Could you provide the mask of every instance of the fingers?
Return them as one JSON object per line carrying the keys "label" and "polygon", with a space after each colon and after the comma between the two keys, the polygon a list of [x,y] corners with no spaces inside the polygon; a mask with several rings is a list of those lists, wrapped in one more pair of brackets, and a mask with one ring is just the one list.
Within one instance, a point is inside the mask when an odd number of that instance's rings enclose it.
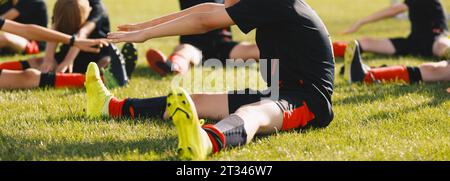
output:
{"label": "fingers", "polygon": [[125,32],[112,32],[114,33],[109,33],[107,38],[108,38],[109,41],[113,43],[120,43],[125,41],[123,40],[126,34]]}
{"label": "fingers", "polygon": [[99,39],[98,42],[98,46],[99,44],[100,48],[109,46],[109,41],[106,39]]}

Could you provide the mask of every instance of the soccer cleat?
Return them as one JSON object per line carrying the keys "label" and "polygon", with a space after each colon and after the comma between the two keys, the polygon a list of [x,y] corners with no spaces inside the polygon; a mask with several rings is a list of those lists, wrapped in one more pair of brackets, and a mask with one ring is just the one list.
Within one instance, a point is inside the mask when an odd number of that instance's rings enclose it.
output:
{"label": "soccer cleat", "polygon": [[362,63],[362,61],[360,51],[359,44],[356,40],[348,44],[346,51],[344,61],[345,70],[344,71],[344,78],[348,83],[360,82],[364,81],[365,77],[367,73],[367,66]]}
{"label": "soccer cleat", "polygon": [[101,79],[100,75],[100,71],[96,63],[91,62],[88,66],[87,71],[85,75],[86,79],[85,83],[87,98],[87,108],[86,112],[88,117],[93,118],[100,117],[104,115],[108,115],[108,109],[109,103],[112,98],[111,94],[104,85]]}
{"label": "soccer cleat", "polygon": [[111,58],[111,61],[109,66],[108,71],[110,71],[115,78],[119,86],[125,86],[128,82],[129,81],[126,70],[125,63],[125,59],[121,53],[119,51],[115,45],[111,44],[109,46],[109,54]]}
{"label": "soccer cleat", "polygon": [[166,62],[167,59],[163,53],[157,50],[153,49],[149,49],[146,54],[147,62],[149,63],[150,67],[150,69],[159,74],[159,75],[164,77],[165,76],[169,73],[171,72],[171,68]]}
{"label": "soccer cleat", "polygon": [[135,44],[131,43],[125,43],[123,47],[122,48],[121,52],[125,59],[126,69],[127,74],[128,78],[130,78],[136,67],[136,65],[138,58],[138,52],[136,47]]}
{"label": "soccer cleat", "polygon": [[212,144],[209,137],[206,132],[202,127],[204,120],[199,120],[194,103],[188,94],[183,88],[177,88],[172,90],[169,94],[167,98],[167,111],[175,126],[177,130],[178,136],[178,148],[177,152],[180,159],[185,160],[204,160],[208,155],[212,153]]}

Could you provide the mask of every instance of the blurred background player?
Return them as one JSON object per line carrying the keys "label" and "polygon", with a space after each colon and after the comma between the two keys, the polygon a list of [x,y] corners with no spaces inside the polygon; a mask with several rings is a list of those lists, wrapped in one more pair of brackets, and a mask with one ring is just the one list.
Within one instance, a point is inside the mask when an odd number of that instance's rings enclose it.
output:
{"label": "blurred background player", "polygon": [[[380,39],[370,38],[362,38],[358,40],[361,49],[360,52],[369,52],[388,55],[398,55],[402,56],[406,55],[423,56],[429,57],[434,56],[445,59],[450,58],[450,41],[448,38],[448,30],[446,14],[440,1],[438,0],[405,0],[404,2],[395,4],[358,21],[342,33],[345,34],[350,34],[355,32],[363,26],[367,24],[379,21],[388,18],[394,17],[407,11],[409,12],[409,19],[411,23],[411,31],[409,36],[405,38],[384,38]],[[343,56],[347,45],[342,42],[333,43],[336,56]]]}
{"label": "blurred background player", "polygon": [[[100,47],[109,45],[105,40],[94,40],[78,39],[74,36],[68,35],[36,25],[27,25],[0,18],[0,30],[13,34],[14,34],[31,39],[54,42],[60,42],[72,46],[76,46],[85,51],[94,52],[100,51],[99,47]],[[47,73],[42,73],[34,69],[28,69],[23,71],[9,70],[4,70],[0,69],[0,88],[33,88],[38,87],[41,83],[41,81],[46,81],[51,82],[53,87],[77,87],[77,82],[82,81],[78,86],[84,82],[84,75],[78,74],[58,74],[54,76],[54,79],[50,80],[42,80],[49,77]],[[98,47],[92,47],[97,45]]]}
{"label": "blurred background player", "polygon": [[[33,24],[38,25],[43,27],[47,27],[48,21],[47,8],[44,0],[0,0],[0,12],[1,18],[12,20],[20,23],[27,24]],[[27,39],[23,37],[4,32],[0,32],[0,54],[20,53],[29,54],[36,54],[40,52],[45,46],[45,42],[36,42],[36,41]]]}
{"label": "blurred background player", "polygon": [[[58,53],[55,53],[58,43],[52,42],[48,42],[46,49],[46,53],[44,58],[36,58],[24,61],[5,62],[0,64],[0,70],[13,70],[22,71],[31,68],[40,70],[44,73],[54,72],[60,75],[63,73],[77,73],[81,74],[85,73],[87,66],[90,62],[95,62],[101,67],[109,70],[115,78],[117,85],[122,86],[128,83],[128,78],[127,74],[131,74],[131,72],[126,73],[125,62],[135,62],[136,59],[125,60],[125,57],[117,49],[114,45],[106,46],[100,49],[99,53],[81,52],[79,48],[65,44],[60,47]],[[90,38],[92,39],[105,38],[110,29],[108,15],[100,0],[58,0],[55,5],[53,15],[53,28],[58,31],[66,34],[75,35],[80,38]],[[57,74],[51,73],[49,74],[43,74],[40,76],[49,76],[41,79],[41,87],[52,86],[56,75]],[[78,76],[79,80],[76,82],[78,87],[83,87],[84,78]],[[129,54],[136,55],[136,51],[128,51]],[[129,47],[135,50],[132,46],[124,46]]]}
{"label": "blurred background player", "polygon": [[351,83],[366,83],[368,84],[382,82],[387,82],[385,83],[394,82],[414,83],[425,82],[446,82],[450,81],[450,65],[448,60],[439,62],[435,62],[425,63],[420,65],[416,67],[412,66],[391,66],[376,68],[371,68],[363,63],[360,53],[360,49],[357,41],[353,41],[355,42],[349,44],[345,58],[344,62],[345,62],[346,71],[344,76],[347,81]]}
{"label": "blurred background player", "polygon": [[[250,59],[257,60],[259,57],[259,51],[257,45],[246,42],[239,42],[233,41],[231,29],[230,27],[226,27],[202,34],[196,35],[188,35],[180,36],[180,45],[177,46],[168,58],[160,51],[153,49],[148,50],[147,57],[151,69],[160,75],[164,76],[172,72],[185,74],[188,71],[191,64],[195,65],[199,64],[202,60],[217,59],[224,63],[228,59],[241,59],[246,60]],[[224,4],[224,0],[179,0],[181,10],[187,10],[186,13],[197,13],[208,12],[216,10],[218,8],[213,3]],[[185,15],[186,14],[176,14],[173,16],[155,19],[144,23],[127,25],[118,27],[120,31],[135,31],[159,25]]]}

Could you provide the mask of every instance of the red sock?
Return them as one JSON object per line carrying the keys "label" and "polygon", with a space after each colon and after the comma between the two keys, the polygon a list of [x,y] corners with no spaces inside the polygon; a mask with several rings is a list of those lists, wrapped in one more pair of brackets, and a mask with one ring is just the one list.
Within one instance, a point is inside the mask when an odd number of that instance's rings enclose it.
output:
{"label": "red sock", "polygon": [[172,71],[179,73],[184,74],[188,71],[190,63],[186,58],[178,54],[173,54],[169,56],[168,60],[172,62]]}
{"label": "red sock", "polygon": [[72,73],[72,74],[57,73],[55,77],[55,88],[79,88],[84,87],[85,77],[83,74]]}
{"label": "red sock", "polygon": [[24,52],[26,54],[38,54],[40,52],[38,43],[35,41],[30,41],[26,46]]}
{"label": "red sock", "polygon": [[203,128],[207,133],[212,143],[213,148],[212,152],[215,153],[217,153],[226,146],[226,142],[225,135],[213,125],[204,125]]}
{"label": "red sock", "polygon": [[8,62],[0,63],[0,70],[23,70],[23,67],[21,62],[20,61],[17,61],[13,62]]}
{"label": "red sock", "polygon": [[119,118],[123,116],[123,107],[125,103],[126,99],[121,100],[115,99],[117,98],[112,98],[110,102],[109,103],[109,115],[114,118]]}
{"label": "red sock", "polygon": [[372,83],[375,81],[392,81],[401,80],[407,82],[405,83],[410,83],[410,78],[409,73],[406,66],[393,66],[391,67],[375,68],[370,70],[368,74],[366,76],[364,82],[367,83]]}
{"label": "red sock", "polygon": [[344,57],[347,45],[347,43],[343,42],[334,42],[333,45],[334,56],[337,57]]}

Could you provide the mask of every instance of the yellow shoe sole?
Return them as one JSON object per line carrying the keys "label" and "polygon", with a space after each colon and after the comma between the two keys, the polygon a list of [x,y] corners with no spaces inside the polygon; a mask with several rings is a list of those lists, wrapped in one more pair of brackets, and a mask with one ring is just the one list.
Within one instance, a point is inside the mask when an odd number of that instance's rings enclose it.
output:
{"label": "yellow shoe sole", "polygon": [[178,148],[177,152],[180,159],[185,160],[205,160],[209,153],[211,148],[209,138],[206,133],[202,128],[203,120],[199,120],[196,110],[195,105],[190,97],[186,91],[181,88],[177,88],[172,90],[169,94],[167,98],[167,111],[175,126],[178,134]]}

